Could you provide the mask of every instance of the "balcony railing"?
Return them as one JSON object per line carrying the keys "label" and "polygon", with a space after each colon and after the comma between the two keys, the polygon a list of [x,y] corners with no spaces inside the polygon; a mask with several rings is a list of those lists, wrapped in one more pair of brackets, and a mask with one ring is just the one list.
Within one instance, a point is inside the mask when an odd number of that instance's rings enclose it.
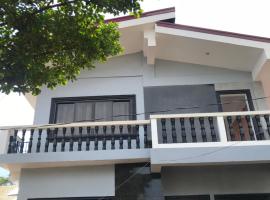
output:
{"label": "balcony railing", "polygon": [[5,154],[26,153],[55,152],[87,151],[127,149],[163,148],[192,146],[210,144],[215,146],[222,145],[237,141],[247,141],[253,144],[259,144],[255,141],[265,141],[270,139],[270,111],[251,111],[252,112],[208,113],[173,114],[163,115],[152,115],[149,120],[98,122],[87,122],[64,124],[53,124],[36,126],[2,127],[2,131],[1,135],[3,136],[3,130],[6,130],[6,142],[1,141],[7,144],[0,146],[0,152]]}
{"label": "balcony railing", "polygon": [[155,115],[151,116],[152,136],[153,148],[158,147],[162,147],[162,144],[170,144],[175,143],[179,144],[188,143],[212,143],[221,142],[226,143],[236,141],[243,141],[270,140],[270,111],[251,111],[249,112],[207,113],[176,114],[160,115]]}
{"label": "balcony railing", "polygon": [[9,139],[7,149],[8,154],[20,153],[29,153],[52,152],[80,151],[126,149],[132,149],[149,148],[151,145],[148,135],[149,130],[150,120],[140,120],[136,121],[123,121],[101,122],[88,122],[64,124],[22,127],[13,127],[8,129],[9,135]]}

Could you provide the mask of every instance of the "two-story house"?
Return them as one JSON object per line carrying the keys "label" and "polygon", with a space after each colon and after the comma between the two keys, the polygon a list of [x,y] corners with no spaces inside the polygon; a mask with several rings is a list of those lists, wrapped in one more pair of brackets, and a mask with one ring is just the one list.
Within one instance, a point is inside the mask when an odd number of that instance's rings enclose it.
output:
{"label": "two-story house", "polygon": [[34,98],[28,97],[35,106],[34,126],[1,127],[0,165],[11,171],[12,179],[19,185],[18,200],[58,199],[87,200],[115,199],[122,200],[270,200],[270,123],[269,119],[270,93],[270,38],[266,38],[241,34],[175,24],[175,12],[174,7],[145,13],[139,19],[128,16],[107,20],[119,23],[119,30],[121,34],[121,43],[125,50],[123,54],[109,59],[107,63],[97,63],[95,69],[81,72],[78,80],[65,86],[60,86],[53,90],[43,88],[41,94]]}

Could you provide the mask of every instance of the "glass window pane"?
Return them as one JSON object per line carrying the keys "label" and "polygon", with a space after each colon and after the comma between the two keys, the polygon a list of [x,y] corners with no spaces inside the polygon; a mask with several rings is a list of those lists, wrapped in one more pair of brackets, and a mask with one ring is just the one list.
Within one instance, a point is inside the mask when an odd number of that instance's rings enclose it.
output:
{"label": "glass window pane", "polygon": [[94,116],[93,110],[94,112],[93,106],[94,108],[94,103],[92,102],[78,102],[80,103],[75,103],[75,120],[76,122],[85,121],[89,121],[93,120]]}
{"label": "glass window pane", "polygon": [[129,113],[130,115],[130,103],[128,102],[113,102],[113,120],[117,121],[122,120],[129,120],[130,118]]}
{"label": "glass window pane", "polygon": [[243,111],[247,111],[249,110],[247,101],[246,96],[245,94],[223,94],[225,95],[220,95],[220,98],[222,106],[222,111],[225,112]]}
{"label": "glass window pane", "polygon": [[56,119],[56,123],[69,123],[74,121],[74,104],[58,104],[57,106]]}
{"label": "glass window pane", "polygon": [[102,101],[104,102],[99,101],[101,102],[96,102],[95,105],[95,121],[112,121],[112,108],[113,102],[111,101]]}

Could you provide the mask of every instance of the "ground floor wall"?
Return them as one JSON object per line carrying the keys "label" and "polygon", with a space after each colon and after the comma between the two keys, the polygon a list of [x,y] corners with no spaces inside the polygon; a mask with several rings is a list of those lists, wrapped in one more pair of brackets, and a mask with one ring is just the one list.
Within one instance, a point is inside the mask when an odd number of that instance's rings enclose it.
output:
{"label": "ground floor wall", "polygon": [[171,167],[166,167],[162,169],[162,179],[163,191],[165,196],[174,196],[197,195],[209,195],[213,196],[217,194],[235,194],[266,193],[270,193],[270,164],[259,164],[257,165],[241,165],[219,166],[215,166]]}
{"label": "ground floor wall", "polygon": [[21,171],[21,175],[19,187],[19,191],[18,200],[25,200],[33,198],[55,198],[78,197],[92,197],[115,196],[115,172],[114,165],[108,165],[106,166],[95,166],[73,167],[55,168],[33,169],[24,169]]}
{"label": "ground floor wall", "polygon": [[[129,164],[118,164],[114,166],[94,166],[57,168],[37,169],[26,169],[22,170],[18,200],[39,199],[66,199],[70,198],[76,200],[83,199],[100,200],[100,198],[115,200],[163,200],[167,199],[182,200],[193,200],[204,196],[208,199],[213,200],[215,195],[227,195],[266,194],[270,194],[270,164],[215,166],[164,167],[159,175],[151,173],[150,163],[141,163],[133,164]],[[253,197],[249,199],[255,200]],[[260,198],[265,200],[268,198]]]}

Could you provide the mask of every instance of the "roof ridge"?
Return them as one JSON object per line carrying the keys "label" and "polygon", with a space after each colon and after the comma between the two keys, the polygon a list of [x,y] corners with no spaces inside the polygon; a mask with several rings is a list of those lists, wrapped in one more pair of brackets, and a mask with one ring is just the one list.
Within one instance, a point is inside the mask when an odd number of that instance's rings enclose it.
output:
{"label": "roof ridge", "polygon": [[156,24],[163,27],[178,29],[191,31],[205,33],[209,34],[218,35],[224,36],[250,40],[262,42],[270,43],[270,38],[266,37],[259,36],[253,35],[245,34],[234,32],[220,30],[207,28],[193,26],[180,24],[175,24],[167,22],[160,21],[156,23]]}

